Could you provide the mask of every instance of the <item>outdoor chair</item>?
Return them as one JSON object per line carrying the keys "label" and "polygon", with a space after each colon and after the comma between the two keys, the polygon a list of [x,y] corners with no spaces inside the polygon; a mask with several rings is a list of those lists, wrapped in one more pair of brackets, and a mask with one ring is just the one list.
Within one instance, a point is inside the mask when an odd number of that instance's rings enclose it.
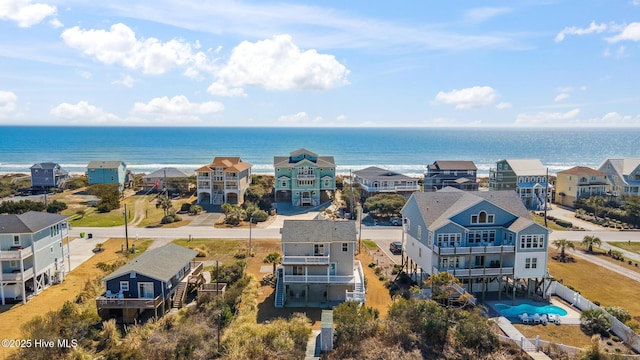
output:
{"label": "outdoor chair", "polygon": [[531,318],[529,317],[527,313],[524,313],[519,316],[522,322],[525,323],[529,323],[531,322]]}
{"label": "outdoor chair", "polygon": [[547,314],[543,314],[540,318],[541,319],[541,323],[545,325],[549,322],[549,320]]}
{"label": "outdoor chair", "polygon": [[541,316],[537,313],[535,314],[534,314],[533,318],[533,322],[536,323],[541,323],[542,319],[541,321]]}

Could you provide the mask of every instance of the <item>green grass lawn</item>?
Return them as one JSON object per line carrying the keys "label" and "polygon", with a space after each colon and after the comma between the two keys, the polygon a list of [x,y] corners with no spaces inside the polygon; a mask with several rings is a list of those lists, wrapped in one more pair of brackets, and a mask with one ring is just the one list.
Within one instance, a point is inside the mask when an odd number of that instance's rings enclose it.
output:
{"label": "green grass lawn", "polygon": [[609,244],[623,249],[632,252],[639,254],[640,254],[640,242],[608,242]]}
{"label": "green grass lawn", "polygon": [[[567,228],[562,227],[554,223],[553,221],[547,220],[547,227],[552,230],[555,231],[567,231]],[[537,223],[543,226],[544,226],[544,218],[536,215],[535,214],[531,214],[531,218]]]}
{"label": "green grass lawn", "polygon": [[367,248],[370,250],[374,250],[378,249],[378,247],[376,243],[372,240],[362,240],[362,244]]}
{"label": "green grass lawn", "polygon": [[[224,262],[226,260],[232,260],[237,252],[248,249],[248,239],[199,239],[195,238],[190,241],[188,239],[178,239],[173,241],[175,244],[195,250],[206,256],[199,256],[197,260],[219,260]],[[259,240],[255,239],[255,244],[251,244],[254,249],[257,245]]]}
{"label": "green grass lawn", "polygon": [[[84,216],[80,218],[72,219],[70,222],[72,226],[85,227],[107,227],[124,225],[123,208],[118,209],[105,213],[100,213],[92,209],[90,211],[86,212]],[[129,211],[129,205],[127,211],[129,213],[128,220],[129,222],[133,217],[134,208]]]}

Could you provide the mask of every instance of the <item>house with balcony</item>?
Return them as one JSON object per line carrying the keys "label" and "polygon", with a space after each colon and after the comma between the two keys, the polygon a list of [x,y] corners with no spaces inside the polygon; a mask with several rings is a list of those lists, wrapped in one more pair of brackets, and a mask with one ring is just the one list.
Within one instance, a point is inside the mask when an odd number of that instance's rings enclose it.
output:
{"label": "house with balcony", "polygon": [[69,177],[69,173],[60,166],[59,164],[51,162],[46,162],[35,164],[30,168],[31,174],[31,187],[35,190],[48,190],[53,188],[62,189]]}
{"label": "house with balcony", "polygon": [[126,165],[123,161],[91,161],[87,166],[87,175],[88,185],[101,184],[118,184],[118,190],[122,192],[129,180],[129,176]]}
{"label": "house with balcony", "polygon": [[436,192],[417,192],[412,195],[401,211],[404,220],[403,233],[404,262],[409,273],[421,284],[429,275],[446,271],[458,278],[467,292],[475,293],[499,292],[510,284],[512,289],[532,293],[539,291],[547,274],[547,251],[549,243],[549,231],[531,219],[529,212],[523,205],[517,193],[513,191],[480,191],[470,192],[452,188],[446,188]]}
{"label": "house with balcony", "polygon": [[185,300],[188,286],[192,285],[197,286],[203,282],[202,270],[204,265],[200,262],[193,262],[198,252],[172,243],[147,251],[121,267],[103,279],[105,286],[105,293],[96,298],[97,311],[103,319],[115,318],[125,323],[135,322],[143,313],[153,314],[155,318],[161,317],[172,308],[181,308]]}
{"label": "house with balcony", "polygon": [[553,201],[554,189],[547,176],[548,171],[538,159],[505,159],[497,162],[496,168],[490,169],[489,182],[489,186],[490,190],[513,190],[517,193],[525,207],[530,210],[544,210],[546,204],[547,209]]}
{"label": "house with balcony", "polygon": [[41,212],[30,211],[19,215],[0,215],[0,299],[3,306],[8,302],[20,301],[24,304],[29,299],[53,284],[62,282],[70,270],[69,228],[66,216]]}
{"label": "house with balcony", "polygon": [[183,193],[189,191],[190,179],[194,173],[175,168],[176,167],[165,167],[145,175],[142,178],[142,186],[144,191],[154,191],[161,192],[166,190],[170,193]]}
{"label": "house with balcony", "polygon": [[622,195],[633,195],[640,196],[640,158],[611,158],[606,160],[605,160],[598,170],[607,174],[607,177],[611,185],[611,193],[614,197],[618,197]]}
{"label": "house with balcony", "polygon": [[324,307],[337,304],[346,301],[357,301],[363,303],[365,299],[364,273],[360,261],[355,259],[357,233],[354,221],[306,220],[285,220],[281,230],[282,238],[282,261],[277,271],[277,277],[275,303],[275,307]]}
{"label": "house with balcony", "polygon": [[555,196],[556,203],[573,208],[577,199],[586,199],[592,196],[599,196],[606,197],[611,194],[611,187],[606,173],[587,167],[581,166],[578,166],[556,173]]}
{"label": "house with balcony", "polygon": [[335,192],[336,186],[335,178],[336,170],[335,162],[333,156],[320,156],[306,149],[300,149],[293,152],[288,156],[274,156],[275,182],[275,189],[276,201],[286,201],[290,202],[295,206],[317,206],[322,203],[330,201],[331,193]]}
{"label": "house with balcony", "polygon": [[196,170],[197,193],[198,203],[202,205],[211,204],[216,205],[220,205],[224,203],[235,204],[242,204],[244,201],[244,196],[251,183],[252,179],[251,172],[252,164],[242,161],[240,157],[215,157],[211,164],[206,165]]}
{"label": "house with balcony", "polygon": [[446,187],[452,187],[467,191],[474,191],[478,189],[477,174],[477,168],[473,161],[465,160],[436,160],[434,163],[427,166],[427,170],[424,175],[424,191],[429,192],[436,191]]}
{"label": "house with balcony", "polygon": [[365,199],[381,193],[397,193],[409,197],[413,192],[421,190],[417,179],[412,177],[388,170],[377,167],[369,167],[364,169],[353,172],[353,182],[360,185],[360,190],[361,198]]}

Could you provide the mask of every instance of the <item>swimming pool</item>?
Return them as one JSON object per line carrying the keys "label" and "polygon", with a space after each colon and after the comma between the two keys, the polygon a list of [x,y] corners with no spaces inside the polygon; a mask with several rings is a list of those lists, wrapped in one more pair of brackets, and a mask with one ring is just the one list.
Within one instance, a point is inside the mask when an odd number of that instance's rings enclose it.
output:
{"label": "swimming pool", "polygon": [[530,304],[523,303],[515,306],[504,304],[497,304],[493,307],[505,316],[516,317],[526,312],[528,315],[539,314],[553,314],[561,316],[567,315],[567,311],[557,306],[552,305],[538,306]]}

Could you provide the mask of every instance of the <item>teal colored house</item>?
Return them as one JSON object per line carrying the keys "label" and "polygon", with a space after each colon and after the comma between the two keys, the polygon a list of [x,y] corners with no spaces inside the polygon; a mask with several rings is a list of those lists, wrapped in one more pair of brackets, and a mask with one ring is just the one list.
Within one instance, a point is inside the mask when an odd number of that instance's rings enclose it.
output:
{"label": "teal colored house", "polygon": [[123,190],[128,180],[126,165],[123,161],[91,161],[87,167],[87,171],[88,185],[101,184],[119,184],[119,191]]}
{"label": "teal colored house", "polygon": [[276,176],[275,187],[276,201],[291,201],[292,205],[297,206],[316,206],[322,203],[329,201],[331,193],[335,191],[335,173],[336,168],[333,156],[320,156],[306,149],[300,149],[293,152],[288,156],[275,156],[274,160],[275,178]]}

